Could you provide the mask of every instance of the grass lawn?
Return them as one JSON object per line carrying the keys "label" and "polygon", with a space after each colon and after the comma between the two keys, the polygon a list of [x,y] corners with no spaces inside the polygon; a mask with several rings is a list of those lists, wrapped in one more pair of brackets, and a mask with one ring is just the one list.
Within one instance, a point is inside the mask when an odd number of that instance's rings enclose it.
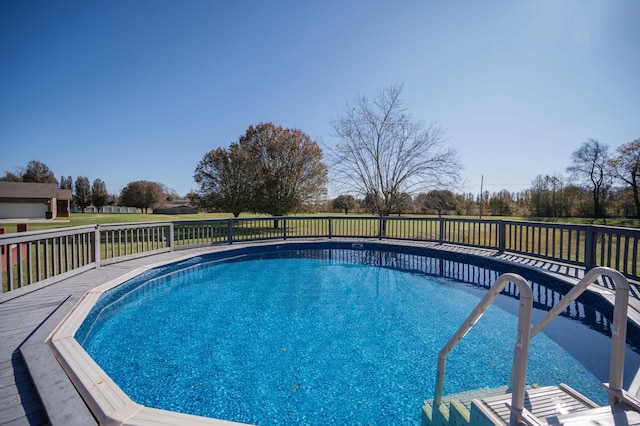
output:
{"label": "grass lawn", "polygon": [[[146,222],[181,220],[215,219],[216,218],[231,218],[231,214],[208,213],[204,214],[169,215],[155,214],[133,213],[84,213],[74,213],[68,218],[60,218],[52,221],[40,223],[36,222],[28,222],[28,227],[29,231],[88,225],[103,224]],[[0,227],[6,228],[8,233],[16,232],[17,223],[0,223]]]}

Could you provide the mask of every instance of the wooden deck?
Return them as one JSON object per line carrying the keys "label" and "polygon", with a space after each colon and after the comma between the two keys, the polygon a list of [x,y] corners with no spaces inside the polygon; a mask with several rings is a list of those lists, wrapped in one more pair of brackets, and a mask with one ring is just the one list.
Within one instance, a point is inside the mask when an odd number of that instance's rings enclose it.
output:
{"label": "wooden deck", "polygon": [[[186,255],[197,254],[206,249],[195,249],[162,254],[110,265],[88,271],[55,284],[33,291],[18,290],[22,295],[0,303],[0,425],[95,425],[95,421],[75,390],[66,375],[49,350],[44,341],[54,328],[87,290],[116,278],[141,266],[177,259]],[[487,250],[428,244],[429,247],[455,252],[461,252],[494,258],[500,261],[513,262],[539,268],[577,280],[585,272],[577,268],[523,257],[497,253]],[[632,305],[635,316],[640,305],[638,289],[634,287]],[[221,251],[231,246],[219,246]]]}
{"label": "wooden deck", "polygon": [[[91,415],[82,402],[64,373],[44,342],[46,338],[57,324],[87,290],[109,281],[141,266],[185,256],[185,252],[174,252],[111,265],[88,271],[63,281],[23,295],[0,304],[0,425],[85,425],[96,424]],[[34,382],[47,389],[40,400]],[[30,361],[31,372],[26,366],[24,358]]]}

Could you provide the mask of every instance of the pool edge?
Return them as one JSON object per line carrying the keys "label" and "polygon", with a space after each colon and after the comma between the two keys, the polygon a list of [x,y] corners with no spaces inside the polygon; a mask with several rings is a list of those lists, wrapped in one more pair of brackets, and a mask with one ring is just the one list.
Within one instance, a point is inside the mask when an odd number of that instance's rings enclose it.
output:
{"label": "pool edge", "polygon": [[[101,425],[148,425],[157,424],[161,418],[164,425],[194,425],[199,424],[222,425],[242,425],[242,423],[185,414],[148,407],[135,403],[121,390],[86,352],[74,338],[74,334],[102,293],[152,268],[182,261],[206,254],[236,251],[257,246],[253,243],[241,246],[212,247],[204,249],[200,248],[176,258],[150,264],[136,268],[112,280],[88,290],[57,325],[45,341],[84,401]],[[366,241],[360,242],[336,240],[324,240],[302,241],[298,240],[263,243],[259,247],[279,249],[283,246],[323,244],[328,245],[332,243],[349,245],[356,249],[367,249],[362,245],[378,247],[400,246],[424,249],[428,252],[445,252],[431,245]],[[541,272],[573,285],[572,278],[518,263],[518,267]],[[471,256],[485,258],[487,261],[514,266],[514,262],[478,255],[467,254]],[[612,292],[606,289],[596,288],[598,294],[608,301]],[[630,306],[630,311],[636,318],[640,318],[636,309]],[[629,316],[632,321],[639,322]]]}

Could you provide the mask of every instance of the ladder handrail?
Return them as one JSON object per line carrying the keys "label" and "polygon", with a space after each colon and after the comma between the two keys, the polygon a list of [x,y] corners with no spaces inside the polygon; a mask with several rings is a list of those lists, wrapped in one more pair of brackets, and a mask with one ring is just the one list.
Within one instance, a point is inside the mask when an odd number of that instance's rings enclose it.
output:
{"label": "ladder handrail", "polygon": [[[607,276],[615,283],[615,301],[612,326],[612,336],[609,378],[609,387],[615,391],[622,391],[623,383],[624,361],[626,341],[628,302],[630,286],[626,277],[618,271],[608,267],[597,267],[590,270],[534,327],[530,331],[531,339],[562,312],[592,284],[600,277]],[[616,392],[610,392],[608,404],[612,405],[620,402],[620,398],[616,396]]]}
{"label": "ladder handrail", "polygon": [[526,375],[530,335],[530,330],[533,302],[533,292],[527,281],[518,274],[507,273],[501,274],[462,325],[439,352],[434,403],[434,407],[441,405],[444,382],[444,376],[446,364],[446,357],[482,316],[487,309],[508,283],[513,282],[518,288],[520,292],[520,304],[518,322],[518,333],[514,350],[513,370],[511,386],[512,392],[512,406],[517,409],[523,409],[526,383]]}
{"label": "ladder handrail", "polygon": [[590,270],[535,326],[531,327],[531,320],[533,300],[531,287],[520,275],[509,273],[501,274],[462,325],[439,352],[434,403],[434,407],[438,407],[442,401],[446,357],[481,317],[485,311],[509,282],[516,284],[520,291],[520,305],[518,317],[518,334],[514,352],[511,382],[512,401],[510,406],[511,414],[510,424],[515,424],[525,416],[527,412],[524,407],[529,346],[530,339],[536,335],[583,293],[587,288],[599,278],[605,276],[611,279],[615,285],[615,301],[612,328],[612,337],[609,379],[609,406],[622,402],[620,395],[624,393],[623,386],[624,359],[626,343],[628,302],[630,286],[623,274],[609,267],[597,267]]}

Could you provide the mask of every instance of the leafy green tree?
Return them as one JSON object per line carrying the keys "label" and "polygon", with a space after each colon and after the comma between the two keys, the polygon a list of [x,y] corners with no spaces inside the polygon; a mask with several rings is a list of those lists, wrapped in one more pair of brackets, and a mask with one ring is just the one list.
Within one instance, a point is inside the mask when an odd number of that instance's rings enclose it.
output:
{"label": "leafy green tree", "polygon": [[340,195],[335,199],[333,201],[333,208],[337,210],[344,210],[346,216],[348,213],[348,211],[353,209],[356,207],[356,203],[355,198],[351,195]]}
{"label": "leafy green tree", "polygon": [[60,189],[67,189],[72,190],[73,188],[73,181],[71,176],[62,176],[59,185]]}
{"label": "leafy green tree", "polygon": [[91,189],[88,177],[78,176],[75,181],[74,188],[73,199],[76,205],[80,208],[82,213],[84,213],[87,206],[91,205]]}
{"label": "leafy green tree", "polygon": [[124,206],[139,208],[148,214],[148,209],[164,205],[166,197],[162,189],[161,185],[155,182],[145,181],[135,181],[127,184],[120,193],[120,204]]}
{"label": "leafy green tree", "polygon": [[49,168],[46,164],[36,160],[31,160],[27,165],[26,169],[22,175],[22,182],[47,183],[58,183],[53,172]]}
{"label": "leafy green tree", "polygon": [[252,167],[245,154],[237,143],[233,143],[228,150],[221,148],[214,149],[206,154],[196,167],[194,177],[195,182],[199,185],[199,191],[190,198],[191,202],[202,208],[209,210],[230,212],[237,218],[242,211],[249,209],[251,198],[251,188],[254,177],[251,168]]}
{"label": "leafy green tree", "polygon": [[99,178],[94,180],[91,189],[91,199],[92,203],[99,211],[102,207],[106,205],[109,199],[109,195],[107,191],[106,184]]}
{"label": "leafy green tree", "polygon": [[408,211],[412,209],[413,201],[412,197],[407,193],[403,192],[395,195],[392,200],[393,210],[395,213],[396,211],[399,216],[404,212]]}
{"label": "leafy green tree", "polygon": [[254,174],[251,191],[251,208],[256,212],[279,216],[295,211],[307,203],[313,201],[326,192],[325,185],[327,181],[327,167],[323,160],[322,150],[308,135],[297,129],[289,129],[269,123],[262,123],[256,126],[250,126],[238,142],[241,149],[246,155]]}
{"label": "leafy green tree", "polygon": [[22,182],[22,178],[20,174],[18,173],[9,172],[5,172],[4,176],[0,178],[0,181],[15,182]]}
{"label": "leafy green tree", "polygon": [[59,184],[53,173],[47,165],[37,160],[30,160],[25,168],[21,168],[14,172],[6,172],[4,176],[0,180],[3,181],[21,182],[42,183],[52,183]]}
{"label": "leafy green tree", "polygon": [[373,214],[377,214],[381,203],[380,195],[374,193],[370,193],[365,195],[361,202],[362,207],[364,208],[366,212]]}
{"label": "leafy green tree", "polygon": [[508,190],[502,190],[491,197],[489,201],[489,206],[491,210],[491,214],[495,216],[508,216],[512,214],[512,210],[511,206],[512,202],[512,197]]}
{"label": "leafy green tree", "polygon": [[454,193],[448,190],[434,190],[425,194],[421,194],[416,198],[420,203],[421,211],[435,210],[439,217],[453,209],[456,203]]}
{"label": "leafy green tree", "polygon": [[[256,212],[279,216],[287,214],[315,201],[326,192],[327,168],[322,159],[322,151],[315,141],[298,129],[288,129],[269,123],[262,123],[256,126],[250,126],[244,135],[227,150],[220,148],[207,153],[196,168],[194,178],[199,185],[199,198],[201,205],[212,208],[230,210],[235,215],[246,209]],[[273,225],[278,226],[277,219]]]}

